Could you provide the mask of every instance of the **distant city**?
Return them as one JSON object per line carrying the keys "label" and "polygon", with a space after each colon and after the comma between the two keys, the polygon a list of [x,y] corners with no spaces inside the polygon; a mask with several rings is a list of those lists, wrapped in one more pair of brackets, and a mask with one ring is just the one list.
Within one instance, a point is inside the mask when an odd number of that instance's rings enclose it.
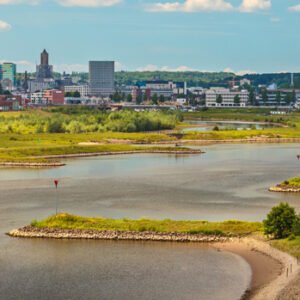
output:
{"label": "distant city", "polygon": [[56,73],[51,64],[49,53],[44,49],[40,56],[40,64],[36,66],[36,73],[18,73],[16,64],[9,62],[3,63],[0,67],[0,111],[22,110],[28,107],[35,107],[53,105],[82,105],[103,107],[107,109],[157,109],[170,108],[193,111],[205,108],[247,107],[252,106],[270,107],[288,109],[300,107],[300,89],[296,87],[294,74],[288,74],[288,80],[280,86],[275,82],[270,82],[258,85],[254,76],[252,82],[250,75],[240,76],[232,75],[222,78],[220,82],[208,79],[202,86],[189,81],[178,81],[168,77],[160,78],[159,72],[152,78],[143,79],[136,72],[132,72],[138,76],[126,82],[116,80],[115,61],[89,61],[89,74],[82,73],[62,74]]}

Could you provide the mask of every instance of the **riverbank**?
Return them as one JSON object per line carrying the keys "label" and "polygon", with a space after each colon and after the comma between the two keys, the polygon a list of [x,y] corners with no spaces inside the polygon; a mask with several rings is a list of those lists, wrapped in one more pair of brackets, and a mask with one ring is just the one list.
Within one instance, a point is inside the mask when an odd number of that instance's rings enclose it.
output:
{"label": "riverbank", "polygon": [[112,240],[148,241],[167,242],[180,242],[207,243],[219,251],[227,251],[238,255],[244,258],[251,267],[252,273],[251,285],[245,293],[244,299],[265,300],[275,300],[280,293],[283,300],[292,299],[290,298],[285,298],[285,289],[287,296],[290,289],[286,288],[290,285],[297,286],[298,281],[295,281],[299,272],[299,267],[295,258],[270,246],[266,241],[248,237],[237,238],[215,234],[211,234],[197,233],[195,234],[179,232],[156,232],[146,231],[142,232],[132,231],[115,231],[107,230],[103,231],[95,230],[73,229],[51,228],[40,228],[32,226],[28,226],[20,229],[14,230],[8,233],[9,237],[30,238],[73,239]]}

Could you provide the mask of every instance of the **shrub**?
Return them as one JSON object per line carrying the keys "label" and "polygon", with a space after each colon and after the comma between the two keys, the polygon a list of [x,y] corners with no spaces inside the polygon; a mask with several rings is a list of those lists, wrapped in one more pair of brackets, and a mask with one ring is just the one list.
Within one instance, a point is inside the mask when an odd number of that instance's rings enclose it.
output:
{"label": "shrub", "polygon": [[297,216],[292,229],[293,234],[297,236],[300,236],[300,215]]}
{"label": "shrub", "polygon": [[293,228],[295,224],[297,217],[295,210],[295,209],[290,206],[286,203],[281,203],[277,206],[272,208],[271,212],[267,215],[267,219],[263,221],[265,234],[270,234],[274,236],[274,238],[279,239],[288,237],[289,235],[293,233]]}

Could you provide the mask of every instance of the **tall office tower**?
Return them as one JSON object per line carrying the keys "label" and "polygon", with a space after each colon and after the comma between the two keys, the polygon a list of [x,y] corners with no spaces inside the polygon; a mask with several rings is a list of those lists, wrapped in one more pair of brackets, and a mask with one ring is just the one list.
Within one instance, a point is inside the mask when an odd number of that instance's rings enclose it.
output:
{"label": "tall office tower", "polygon": [[2,79],[3,73],[2,69],[2,65],[0,63],[0,82]]}
{"label": "tall office tower", "polygon": [[2,68],[2,80],[5,81],[10,81],[12,86],[16,86],[16,64],[12,63],[3,63]]}
{"label": "tall office tower", "polygon": [[45,49],[41,54],[41,58],[40,65],[37,66],[36,71],[36,79],[40,80],[49,79],[53,78],[53,68],[50,64],[49,66],[49,55],[47,51]]}
{"label": "tall office tower", "polygon": [[89,76],[90,92],[91,96],[108,97],[114,93],[115,87],[115,61],[89,61]]}

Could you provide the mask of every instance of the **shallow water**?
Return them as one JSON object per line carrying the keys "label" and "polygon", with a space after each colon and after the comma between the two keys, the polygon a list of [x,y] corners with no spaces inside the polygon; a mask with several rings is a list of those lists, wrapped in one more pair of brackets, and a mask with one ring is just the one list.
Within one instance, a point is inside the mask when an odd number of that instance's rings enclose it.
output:
{"label": "shallow water", "polygon": [[271,207],[283,200],[289,202],[300,210],[300,195],[275,194],[267,191],[268,187],[298,174],[300,169],[300,163],[295,156],[300,153],[300,146],[296,144],[268,145],[221,145],[204,147],[206,154],[193,156],[139,155],[104,157],[69,160],[66,167],[51,169],[0,169],[0,299],[186,299],[238,299],[245,289],[250,279],[250,270],[248,265],[240,258],[232,254],[218,252],[212,249],[190,244],[111,242],[97,241],[66,241],[13,239],[3,235],[6,231],[27,224],[34,218],[41,219],[55,212],[55,193],[53,178],[59,178],[60,182],[58,197],[60,210],[82,215],[139,218],[145,216],[153,218],[194,219],[219,220],[230,219],[262,220]]}

